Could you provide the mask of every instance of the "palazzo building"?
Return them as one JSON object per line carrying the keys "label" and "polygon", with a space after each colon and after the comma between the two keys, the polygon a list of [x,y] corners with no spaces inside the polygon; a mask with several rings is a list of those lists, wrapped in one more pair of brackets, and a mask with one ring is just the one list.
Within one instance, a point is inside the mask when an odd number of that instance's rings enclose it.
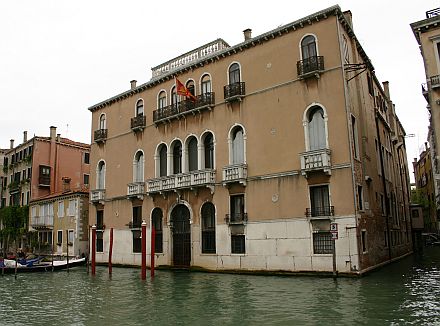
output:
{"label": "palazzo building", "polygon": [[152,80],[140,85],[132,80],[130,89],[90,107],[92,119],[90,222],[97,227],[96,246],[98,262],[108,262],[111,228],[114,232],[112,263],[128,265],[141,265],[141,222],[146,221],[148,230],[147,253],[151,254],[150,241],[151,227],[155,229],[155,261],[158,266],[194,267],[220,271],[332,272],[334,251],[336,270],[340,273],[359,274],[409,253],[412,248],[409,209],[409,178],[406,157],[405,132],[395,112],[387,82],[381,84],[376,78],[373,65],[354,34],[350,11],[342,12],[339,6],[333,6],[253,38],[250,28],[244,31],[244,41],[234,46],[218,39],[152,68]]}

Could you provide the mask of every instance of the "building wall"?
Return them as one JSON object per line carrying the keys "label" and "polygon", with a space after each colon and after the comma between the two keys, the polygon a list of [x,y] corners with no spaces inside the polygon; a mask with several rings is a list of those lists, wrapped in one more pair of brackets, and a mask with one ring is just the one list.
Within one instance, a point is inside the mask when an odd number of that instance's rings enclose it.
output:
{"label": "building wall", "polygon": [[[132,218],[133,203],[127,198],[127,185],[133,181],[133,161],[136,151],[143,150],[145,159],[145,181],[157,178],[157,147],[163,142],[169,148],[173,141],[181,140],[183,144],[193,134],[199,141],[204,132],[210,131],[215,137],[215,184],[213,188],[178,190],[161,194],[142,194],[142,216],[150,229],[152,208],[159,207],[163,210],[164,254],[158,254],[157,265],[173,265],[171,215],[174,207],[181,203],[189,208],[191,223],[191,265],[217,270],[332,271],[332,254],[313,254],[313,231],[324,228],[328,229],[331,221],[337,222],[339,230],[336,244],[337,268],[340,272],[353,273],[365,270],[409,252],[410,240],[393,241],[391,250],[388,245],[391,229],[387,222],[391,213],[382,214],[380,191],[386,199],[404,187],[407,181],[392,175],[392,166],[405,170],[405,162],[398,160],[391,134],[399,141],[403,141],[404,131],[397,122],[391,125],[394,113],[389,97],[372,72],[368,70],[374,93],[369,95],[366,72],[348,81],[356,72],[344,71],[342,39],[346,38],[350,62],[368,61],[365,55],[358,52],[358,46],[345,20],[331,14],[286,33],[280,32],[278,36],[255,39],[256,46],[238,45],[232,54],[215,57],[208,63],[175,72],[180,81],[194,80],[197,95],[200,89],[199,79],[206,73],[210,73],[216,104],[212,109],[156,125],[152,122],[159,92],[165,90],[169,99],[174,80],[172,76],[148,83],[128,94],[92,107],[92,133],[99,128],[100,115],[105,114],[108,132],[107,140],[102,144],[93,143],[91,147],[91,167],[96,168],[101,160],[106,162],[105,199],[94,202],[90,207],[90,222],[96,223],[96,211],[103,209],[105,229],[103,236],[104,250],[96,256],[98,261],[107,262],[109,226],[115,229],[114,263],[140,264],[140,256],[132,252],[132,234],[128,225]],[[327,119],[327,140],[331,155],[331,176],[320,170],[309,173],[302,171],[300,155],[307,150],[304,126],[307,108],[320,104]],[[236,125],[242,126],[245,133],[245,161],[248,175],[244,183],[224,185],[222,169],[230,164],[230,130]],[[231,227],[224,220],[230,209],[230,194],[245,195],[245,210],[249,219],[244,225],[246,254],[231,254]],[[316,78],[301,79],[297,74],[296,64],[300,59],[300,39],[309,34],[316,35],[319,55],[325,58],[325,71]],[[216,218],[216,254],[201,254],[201,205],[208,201],[214,203]],[[311,206],[309,186],[328,184],[330,202],[334,209],[334,215],[321,221],[306,216],[305,211]],[[240,102],[228,103],[223,100],[223,86],[228,84],[227,75],[228,67],[235,62],[241,65],[241,80],[246,83],[246,95]],[[136,101],[144,99],[146,126],[142,133],[130,131],[130,120],[135,114]],[[388,150],[386,182],[382,180],[383,172],[378,171],[381,145]],[[402,196],[395,199],[395,206],[408,206],[407,193],[402,191]],[[411,232],[403,222],[394,230],[402,234]],[[97,189],[96,173],[91,173],[92,192]],[[405,222],[405,208],[394,220]],[[362,207],[358,207],[359,187],[362,186]],[[376,104],[376,96],[384,102],[381,109]],[[357,122],[353,128],[352,115]]]}

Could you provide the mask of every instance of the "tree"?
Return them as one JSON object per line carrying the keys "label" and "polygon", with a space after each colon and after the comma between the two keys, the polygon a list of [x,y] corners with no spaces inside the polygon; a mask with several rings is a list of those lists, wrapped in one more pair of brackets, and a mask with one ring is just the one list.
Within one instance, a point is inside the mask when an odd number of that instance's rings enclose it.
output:
{"label": "tree", "polygon": [[26,235],[28,229],[27,224],[28,226],[29,206],[9,206],[0,209],[0,220],[2,227],[0,231],[0,240],[3,245],[4,250],[7,250],[14,241],[17,246],[17,241],[21,236]]}

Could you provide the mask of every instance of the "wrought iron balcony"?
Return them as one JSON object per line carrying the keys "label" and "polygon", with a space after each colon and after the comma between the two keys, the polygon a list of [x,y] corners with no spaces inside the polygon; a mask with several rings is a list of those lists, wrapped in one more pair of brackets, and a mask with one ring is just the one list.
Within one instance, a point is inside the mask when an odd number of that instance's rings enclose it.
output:
{"label": "wrought iron balcony", "polygon": [[246,185],[247,173],[247,164],[241,163],[240,164],[236,164],[225,166],[223,169],[223,184],[225,185],[229,183],[233,183],[238,182],[244,184],[242,185]]}
{"label": "wrought iron balcony", "polygon": [[53,215],[46,215],[44,216],[35,216],[31,217],[31,224],[30,222],[32,228],[36,229],[53,228]]}
{"label": "wrought iron balcony", "polygon": [[215,104],[215,92],[209,92],[196,96],[195,100],[190,99],[186,99],[175,104],[170,105],[153,111],[153,119],[154,123],[157,123],[180,117],[191,113],[195,113],[207,109],[212,108]]}
{"label": "wrought iron balcony", "polygon": [[206,187],[211,188],[212,192],[215,182],[215,178],[216,172],[212,169],[208,169],[204,170],[198,170],[185,173],[168,176],[147,180],[147,193],[149,194],[160,193],[168,191],[172,191],[180,189],[190,189],[200,187]]}
{"label": "wrought iron balcony", "polygon": [[39,177],[39,186],[44,187],[49,187],[50,185],[50,175],[44,174],[40,174]]}
{"label": "wrought iron balcony", "polygon": [[131,221],[128,223],[128,227],[131,229],[141,229],[142,225],[142,221]]}
{"label": "wrought iron balcony", "polygon": [[131,129],[134,131],[142,131],[146,126],[146,118],[143,114],[135,117],[131,118]]}
{"label": "wrought iron balcony", "polygon": [[226,214],[225,217],[225,223],[229,225],[236,225],[247,224],[245,223],[249,220],[248,219],[247,213],[235,213],[233,214]]}
{"label": "wrought iron balcony", "polygon": [[334,206],[320,206],[322,207],[318,207],[306,208],[306,212],[305,213],[306,217],[329,217],[334,216]]}
{"label": "wrought iron balcony", "polygon": [[141,197],[144,195],[145,189],[145,183],[143,182],[136,182],[132,183],[129,183],[127,187],[127,196],[130,197]]}
{"label": "wrought iron balcony", "polygon": [[238,83],[234,83],[227,85],[224,86],[224,99],[229,102],[237,100],[241,100],[245,95],[245,82],[236,82]]}
{"label": "wrought iron balcony", "polygon": [[14,181],[8,185],[8,188],[10,193],[14,193],[20,191],[21,187],[21,185],[19,181]]}
{"label": "wrought iron balcony", "polygon": [[438,75],[430,77],[431,88],[433,89],[436,88],[440,87],[440,75]]}
{"label": "wrought iron balcony", "polygon": [[107,129],[99,129],[94,131],[94,141],[98,143],[100,143],[105,142],[105,141],[107,138]]}
{"label": "wrought iron balcony", "polygon": [[321,149],[300,153],[301,165],[301,171],[302,175],[306,176],[308,172],[320,171],[323,170],[326,174],[331,175],[331,153],[330,149],[326,149]]}
{"label": "wrought iron balcony", "polygon": [[305,78],[315,76],[319,76],[320,72],[324,71],[324,57],[322,56],[313,56],[308,58],[301,60],[297,62],[297,71],[298,77],[303,78]]}
{"label": "wrought iron balcony", "polygon": [[105,199],[105,189],[97,189],[95,190],[91,190],[91,194],[90,199],[92,203],[94,203],[103,202]]}

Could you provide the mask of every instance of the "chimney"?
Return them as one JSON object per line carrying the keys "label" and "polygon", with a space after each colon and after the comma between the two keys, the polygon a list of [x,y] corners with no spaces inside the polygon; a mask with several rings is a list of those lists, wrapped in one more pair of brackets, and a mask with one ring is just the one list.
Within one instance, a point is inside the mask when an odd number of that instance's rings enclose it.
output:
{"label": "chimney", "polygon": [[10,142],[10,149],[13,149],[14,147],[14,139],[11,139]]}
{"label": "chimney", "polygon": [[244,40],[246,41],[250,39],[251,39],[252,29],[248,28],[243,31],[244,35]]}
{"label": "chimney", "polygon": [[56,141],[59,142],[60,142],[60,134],[57,134],[56,137]]}
{"label": "chimney", "polygon": [[55,141],[56,137],[56,128],[55,126],[51,126],[50,129],[50,139],[51,141]]}
{"label": "chimney", "polygon": [[136,80],[132,80],[130,81],[131,87],[131,89],[135,89],[136,87],[137,80],[136,82]]}
{"label": "chimney", "polygon": [[63,192],[68,192],[72,189],[70,189],[70,184],[71,178],[67,177],[62,177],[63,185]]}
{"label": "chimney", "polygon": [[23,143],[27,142],[27,131],[23,131]]}
{"label": "chimney", "polygon": [[384,81],[386,82],[382,82],[383,88],[384,86],[384,91],[389,101],[390,99],[389,83],[388,81]]}

